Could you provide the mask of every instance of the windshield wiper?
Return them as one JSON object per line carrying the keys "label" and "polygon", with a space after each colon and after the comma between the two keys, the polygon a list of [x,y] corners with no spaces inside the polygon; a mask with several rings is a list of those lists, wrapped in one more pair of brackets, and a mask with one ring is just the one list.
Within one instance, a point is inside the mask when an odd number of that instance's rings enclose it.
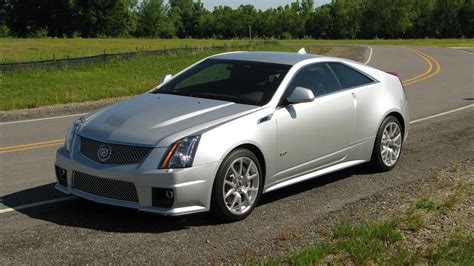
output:
{"label": "windshield wiper", "polygon": [[162,94],[176,95],[181,96],[196,97],[195,95],[188,93],[179,92],[173,91],[159,91],[159,90],[152,93],[157,94],[159,93]]}

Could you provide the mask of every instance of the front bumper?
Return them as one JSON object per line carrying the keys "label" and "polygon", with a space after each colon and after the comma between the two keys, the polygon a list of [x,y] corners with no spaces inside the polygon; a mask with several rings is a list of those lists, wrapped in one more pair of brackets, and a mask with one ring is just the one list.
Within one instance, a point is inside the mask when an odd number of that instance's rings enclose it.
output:
{"label": "front bumper", "polygon": [[[66,170],[65,178],[57,183],[55,187],[57,190],[99,203],[137,209],[141,211],[172,216],[208,211],[210,206],[213,182],[218,168],[218,162],[204,164],[183,169],[156,169],[166,149],[156,147],[142,163],[130,165],[103,165],[89,159],[81,154],[78,150],[73,148],[70,155],[63,147],[57,150],[55,166]],[[101,189],[107,190],[118,189],[112,184],[121,183],[132,183],[136,190],[137,200],[130,201],[107,197],[102,194],[79,189],[73,183],[73,172],[92,176],[108,182],[100,182]],[[165,191],[172,190],[172,203],[166,207],[158,206],[156,199],[157,191]],[[109,181],[111,186],[103,188]]]}

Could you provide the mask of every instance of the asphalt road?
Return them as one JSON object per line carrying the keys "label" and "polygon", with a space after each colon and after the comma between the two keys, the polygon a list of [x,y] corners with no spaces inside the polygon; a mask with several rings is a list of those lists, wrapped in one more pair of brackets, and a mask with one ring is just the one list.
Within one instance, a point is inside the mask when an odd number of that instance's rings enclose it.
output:
{"label": "asphalt road", "polygon": [[[409,140],[400,163],[393,172],[382,174],[374,174],[360,166],[265,195],[260,205],[247,220],[233,224],[217,224],[203,215],[175,218],[157,217],[119,208],[110,207],[75,199],[46,204],[45,201],[65,198],[53,189],[54,177],[53,167],[55,151],[61,144],[67,129],[77,116],[51,119],[0,124],[0,255],[0,264],[27,262],[89,262],[202,261],[237,255],[245,250],[252,249],[259,252],[270,252],[266,241],[271,241],[277,233],[288,225],[303,226],[322,214],[376,193],[428,175],[434,165],[438,167],[447,166],[455,161],[470,158],[473,149],[474,129],[472,123],[474,108],[470,107],[458,112],[418,122],[411,127]],[[398,72],[404,82],[409,103],[412,121],[473,104],[474,94],[474,55],[471,50],[433,47],[417,47],[377,46],[372,48],[372,55],[368,64],[384,70]]]}

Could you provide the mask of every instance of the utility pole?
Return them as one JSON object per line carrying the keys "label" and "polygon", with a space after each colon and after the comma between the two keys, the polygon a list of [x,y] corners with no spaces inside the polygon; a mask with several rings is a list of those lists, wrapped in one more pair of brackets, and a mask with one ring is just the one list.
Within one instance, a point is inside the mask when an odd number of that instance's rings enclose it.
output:
{"label": "utility pole", "polygon": [[249,26],[249,40],[252,40],[252,32],[251,29],[252,31],[252,27],[250,24]]}

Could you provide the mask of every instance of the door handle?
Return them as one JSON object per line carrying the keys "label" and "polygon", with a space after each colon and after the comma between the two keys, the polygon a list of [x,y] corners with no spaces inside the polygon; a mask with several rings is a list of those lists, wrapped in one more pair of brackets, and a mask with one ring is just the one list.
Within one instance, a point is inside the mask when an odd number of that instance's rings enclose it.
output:
{"label": "door handle", "polygon": [[357,108],[357,97],[355,93],[356,92],[352,92],[353,101],[354,107],[355,108]]}

